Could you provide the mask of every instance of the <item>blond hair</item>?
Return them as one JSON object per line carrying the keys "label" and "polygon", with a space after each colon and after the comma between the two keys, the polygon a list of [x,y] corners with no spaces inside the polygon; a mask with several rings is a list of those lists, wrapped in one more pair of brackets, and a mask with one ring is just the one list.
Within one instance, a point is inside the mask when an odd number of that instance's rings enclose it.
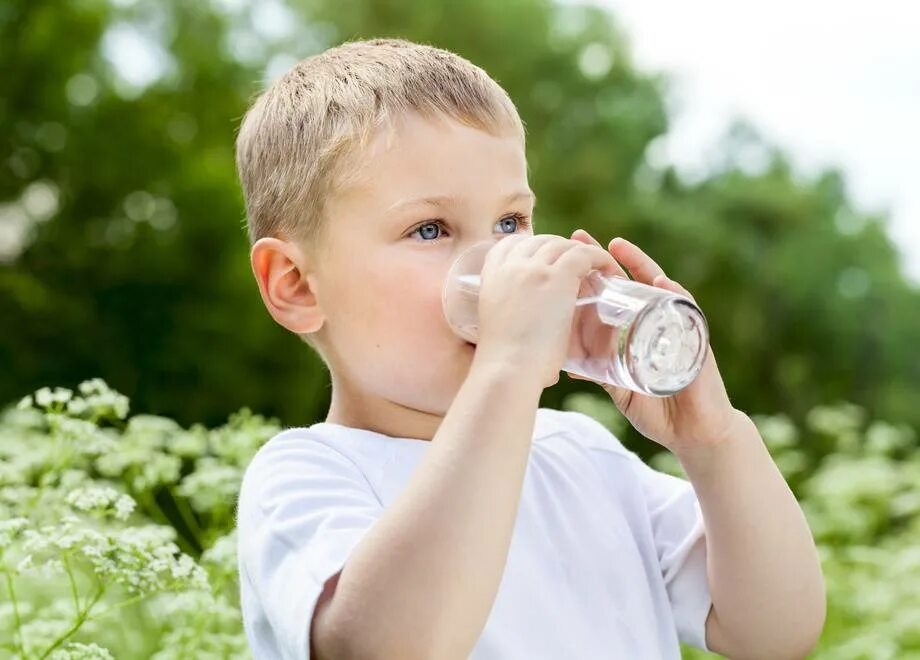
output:
{"label": "blond hair", "polygon": [[400,39],[373,39],[347,42],[299,62],[260,94],[243,118],[236,143],[236,161],[245,198],[250,244],[266,235],[303,242],[308,246],[320,241],[325,199],[349,181],[346,172],[356,170],[347,166],[367,144],[375,129],[411,109],[426,117],[445,116],[494,134],[516,133],[524,141],[524,126],[510,97],[486,72],[453,52]]}

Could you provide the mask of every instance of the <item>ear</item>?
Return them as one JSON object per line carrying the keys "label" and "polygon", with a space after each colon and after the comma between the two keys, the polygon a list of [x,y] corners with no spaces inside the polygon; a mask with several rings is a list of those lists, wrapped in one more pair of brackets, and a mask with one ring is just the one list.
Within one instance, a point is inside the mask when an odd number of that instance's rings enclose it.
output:
{"label": "ear", "polygon": [[262,299],[269,313],[276,322],[296,334],[317,332],[323,325],[325,318],[319,306],[317,296],[317,277],[310,270],[311,266],[304,251],[294,243],[271,237],[262,237],[251,248],[250,259],[253,273],[257,281]]}

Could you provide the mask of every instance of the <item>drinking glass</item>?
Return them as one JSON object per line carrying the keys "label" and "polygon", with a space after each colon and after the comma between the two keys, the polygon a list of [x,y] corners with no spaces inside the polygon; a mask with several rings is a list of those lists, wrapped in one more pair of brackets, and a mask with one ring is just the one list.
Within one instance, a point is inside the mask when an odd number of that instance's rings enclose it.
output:
{"label": "drinking glass", "polygon": [[[594,269],[582,281],[576,300],[568,353],[563,370],[597,381],[626,388],[643,394],[661,397],[670,396],[689,385],[699,373],[707,354],[709,345],[708,325],[702,310],[686,296],[617,276],[610,276]],[[478,342],[478,295],[481,271],[488,252],[497,242],[487,241],[472,246],[457,257],[446,277],[442,292],[442,305],[446,321],[458,336],[474,344]],[[538,299],[526,304],[540,304]]]}

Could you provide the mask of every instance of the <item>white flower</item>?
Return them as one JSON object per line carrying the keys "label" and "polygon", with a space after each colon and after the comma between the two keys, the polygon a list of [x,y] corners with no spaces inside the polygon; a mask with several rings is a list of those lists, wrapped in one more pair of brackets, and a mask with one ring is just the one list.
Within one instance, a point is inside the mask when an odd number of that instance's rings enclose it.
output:
{"label": "white flower", "polygon": [[92,485],[75,489],[67,495],[66,502],[78,511],[99,513],[103,515],[111,515],[121,520],[125,520],[135,508],[136,502],[129,496],[121,493],[114,488],[107,486]]}
{"label": "white flower", "polygon": [[81,398],[76,398],[71,400],[67,404],[67,413],[73,416],[79,416],[88,410],[89,407],[85,400]]}
{"label": "white flower", "polygon": [[212,457],[204,457],[197,462],[196,470],[184,478],[178,489],[179,494],[189,498],[194,509],[200,512],[209,512],[222,507],[231,506],[237,496],[242,478],[242,469],[232,465],[221,464],[218,460]]}
{"label": "white flower", "polygon": [[19,410],[24,410],[29,409],[33,407],[33,399],[32,395],[27,395],[21,399],[18,403],[16,407]]}
{"label": "white flower", "polygon": [[19,561],[16,567],[16,573],[24,573],[28,572],[34,568],[33,555],[31,554],[27,554]]}
{"label": "white flower", "polygon": [[80,393],[84,395],[91,395],[109,391],[108,385],[100,378],[94,378],[81,382],[78,386]]}
{"label": "white flower", "polygon": [[756,415],[752,417],[767,446],[772,450],[789,447],[797,443],[798,437],[798,431],[794,424],[788,416],[783,414],[775,415]]}
{"label": "white flower", "polygon": [[233,574],[237,569],[237,539],[236,528],[233,531],[217,539],[212,546],[203,552],[200,560],[203,565],[207,566],[211,566],[225,573]]}
{"label": "white flower", "polygon": [[130,497],[126,495],[122,495],[114,502],[115,517],[121,520],[126,520],[134,510],[136,506],[135,501]]}
{"label": "white flower", "polygon": [[71,642],[61,648],[57,649],[49,656],[50,660],[114,660],[114,656],[105,648],[101,647],[94,643],[86,644]]}
{"label": "white flower", "polygon": [[53,403],[53,396],[49,387],[43,387],[35,392],[35,402],[38,407],[47,408]]}
{"label": "white flower", "polygon": [[842,402],[832,405],[816,406],[806,416],[806,423],[812,430],[830,435],[843,435],[857,430],[863,422],[865,415],[864,409],[857,405],[846,402]]}
{"label": "white flower", "polygon": [[[73,391],[69,389],[60,387],[55,387],[53,391],[48,387],[41,387],[35,394],[34,400],[38,407],[47,409],[52,407],[56,404],[65,404],[73,397]],[[24,403],[21,400],[20,404]]]}
{"label": "white flower", "polygon": [[14,541],[28,525],[28,520],[21,517],[5,520],[0,520],[0,552],[9,547]]}

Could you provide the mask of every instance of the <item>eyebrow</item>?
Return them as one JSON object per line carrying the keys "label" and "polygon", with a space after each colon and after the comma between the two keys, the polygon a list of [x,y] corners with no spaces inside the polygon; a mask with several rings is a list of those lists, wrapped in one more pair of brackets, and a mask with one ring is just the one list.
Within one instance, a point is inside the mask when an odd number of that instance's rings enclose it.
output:
{"label": "eyebrow", "polygon": [[[455,207],[460,205],[460,201],[457,197],[446,195],[435,195],[398,201],[386,209],[386,214],[406,207],[417,206]],[[530,199],[535,207],[537,200],[536,196],[531,190],[526,191],[518,191],[510,194],[503,200],[503,204],[507,204],[522,199]]]}

